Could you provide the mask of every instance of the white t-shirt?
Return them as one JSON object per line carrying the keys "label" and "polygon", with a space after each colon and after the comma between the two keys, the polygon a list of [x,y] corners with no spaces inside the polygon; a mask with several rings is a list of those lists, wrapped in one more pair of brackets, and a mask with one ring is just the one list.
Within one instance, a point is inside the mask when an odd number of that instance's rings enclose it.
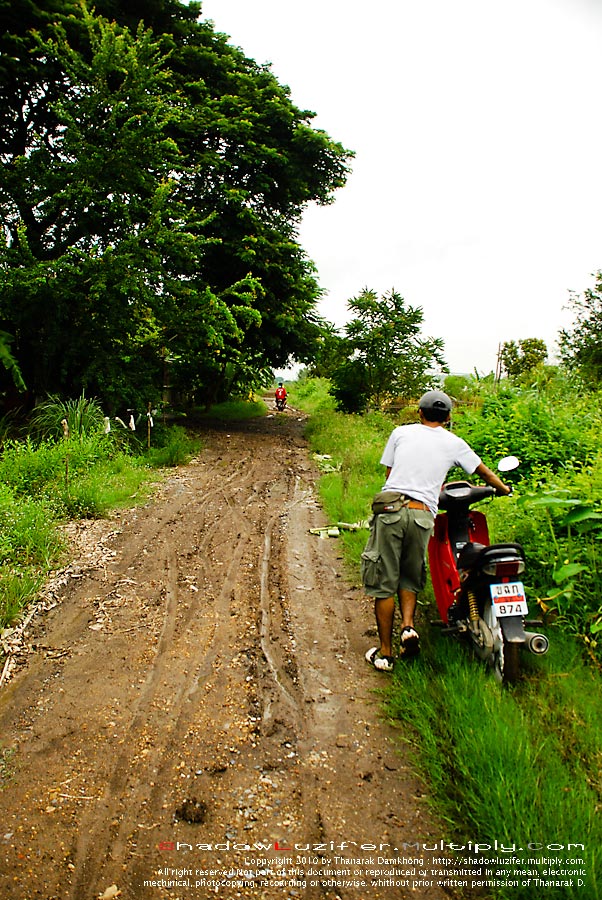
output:
{"label": "white t-shirt", "polygon": [[472,474],[480,464],[481,460],[465,441],[441,426],[431,427],[420,424],[412,424],[395,428],[389,438],[380,461],[384,465],[392,469],[383,489],[399,491],[414,499],[424,502],[436,516],[439,494],[448,472],[455,465],[461,466],[467,474]]}

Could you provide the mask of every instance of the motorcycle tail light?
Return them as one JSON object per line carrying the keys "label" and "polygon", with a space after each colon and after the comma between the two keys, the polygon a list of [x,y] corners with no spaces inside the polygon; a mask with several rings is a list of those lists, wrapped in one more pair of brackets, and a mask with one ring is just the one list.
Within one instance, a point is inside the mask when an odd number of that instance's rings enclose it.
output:
{"label": "motorcycle tail light", "polygon": [[524,560],[518,558],[504,559],[492,560],[486,563],[483,568],[484,573],[490,576],[494,576],[502,578],[509,578],[514,577],[523,573],[525,568]]}

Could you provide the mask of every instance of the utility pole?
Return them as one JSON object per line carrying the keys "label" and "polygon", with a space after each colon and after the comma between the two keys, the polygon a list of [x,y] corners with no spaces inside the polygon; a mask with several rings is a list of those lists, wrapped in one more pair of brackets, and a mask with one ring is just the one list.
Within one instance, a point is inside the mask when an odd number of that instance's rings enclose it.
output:
{"label": "utility pole", "polygon": [[502,345],[500,342],[498,345],[498,349],[496,365],[495,380],[496,385],[500,383],[502,372]]}

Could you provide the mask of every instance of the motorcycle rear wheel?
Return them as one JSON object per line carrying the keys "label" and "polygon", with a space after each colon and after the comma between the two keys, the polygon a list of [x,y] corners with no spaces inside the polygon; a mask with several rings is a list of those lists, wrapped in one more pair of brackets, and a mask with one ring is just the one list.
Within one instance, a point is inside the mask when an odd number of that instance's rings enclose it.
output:
{"label": "motorcycle rear wheel", "polygon": [[496,679],[501,683],[510,684],[517,682],[520,676],[520,645],[517,643],[509,642],[504,639],[502,645],[495,649],[492,658],[492,663]]}
{"label": "motorcycle rear wheel", "polygon": [[491,607],[489,605],[484,612],[485,625],[490,628],[493,639],[493,646],[491,655],[489,659],[493,669],[494,676],[498,682],[506,684],[516,683],[520,676],[520,644],[508,641],[504,636],[500,622],[496,618]]}

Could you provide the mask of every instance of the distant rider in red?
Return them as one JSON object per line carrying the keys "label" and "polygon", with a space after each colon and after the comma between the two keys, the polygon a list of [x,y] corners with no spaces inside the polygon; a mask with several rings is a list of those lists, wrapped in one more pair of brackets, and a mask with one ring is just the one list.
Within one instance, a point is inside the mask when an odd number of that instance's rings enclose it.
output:
{"label": "distant rider in red", "polygon": [[287,392],[284,387],[282,382],[280,382],[275,392],[276,405],[279,410],[283,410],[286,403]]}

